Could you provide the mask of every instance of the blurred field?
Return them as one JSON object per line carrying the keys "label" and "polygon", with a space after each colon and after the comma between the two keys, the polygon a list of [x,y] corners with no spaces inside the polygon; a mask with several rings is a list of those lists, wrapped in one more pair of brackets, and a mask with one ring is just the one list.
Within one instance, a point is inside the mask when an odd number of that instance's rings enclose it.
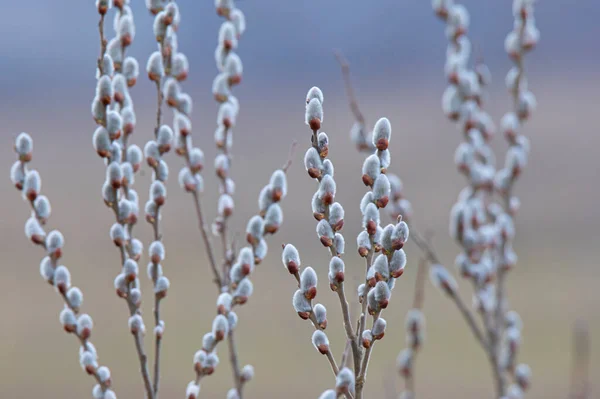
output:
{"label": "blurred field", "polygon": [[[519,265],[510,278],[511,304],[525,320],[524,343],[520,359],[530,364],[535,376],[530,398],[566,398],[570,359],[571,327],[578,317],[589,321],[593,343],[592,376],[600,372],[600,328],[597,255],[598,189],[595,184],[599,170],[595,149],[600,142],[592,122],[597,92],[583,81],[565,85],[543,76],[534,84],[541,108],[527,129],[533,148],[530,165],[518,187],[523,206],[517,224]],[[290,304],[294,283],[279,264],[279,244],[293,241],[302,252],[304,265],[312,265],[326,278],[327,253],[317,244],[309,203],[315,185],[305,175],[300,161],[310,138],[302,123],[304,86],[278,94],[280,101],[269,124],[260,123],[266,100],[246,101],[236,134],[234,175],[237,183],[237,226],[243,226],[256,207],[256,196],[272,170],[284,162],[291,139],[300,141],[290,176],[290,189],[284,205],[285,227],[269,242],[271,249],[268,260],[260,266],[254,278],[256,291],[248,305],[240,310],[239,343],[241,362],[255,365],[258,377],[248,387],[248,397],[315,397],[332,383],[328,364],[310,346],[311,327],[296,316]],[[85,293],[84,311],[93,315],[96,324],[93,340],[99,351],[102,364],[110,365],[119,397],[141,397],[141,383],[132,339],[126,329],[126,308],[113,293],[112,282],[119,268],[117,253],[107,236],[112,220],[99,195],[104,168],[92,152],[86,102],[67,108],[41,108],[34,119],[25,111],[3,116],[6,132],[30,131],[35,139],[35,165],[43,172],[43,191],[54,204],[50,226],[61,229],[67,238],[64,261],[72,270],[74,281]],[[93,382],[79,370],[76,341],[62,332],[57,320],[61,301],[39,277],[38,264],[42,254],[27,243],[21,230],[29,210],[6,181],[0,188],[3,202],[0,248],[4,261],[0,274],[3,284],[0,301],[3,324],[0,346],[0,397],[17,399],[36,396],[87,397]],[[451,264],[458,249],[447,239],[447,213],[463,183],[452,167],[452,153],[460,137],[440,114],[438,102],[441,86],[425,85],[386,93],[361,90],[362,107],[370,120],[388,114],[394,127],[391,149],[393,156],[392,169],[402,175],[407,192],[413,202],[418,226],[436,231],[435,244],[446,263]],[[164,271],[173,283],[163,310],[167,327],[164,344],[163,397],[180,397],[192,376],[191,361],[204,333],[210,328],[215,295],[191,206],[191,199],[179,191],[174,178],[168,184],[170,195],[164,216],[164,237],[168,251]],[[427,341],[417,366],[417,388],[421,398],[491,398],[491,376],[483,352],[475,346],[456,309],[428,284],[426,293]],[[355,254],[354,238],[359,228],[358,202],[364,190],[359,178],[362,160],[351,147],[347,135],[351,122],[341,90],[326,96],[324,129],[332,140],[330,155],[335,164],[340,201],[346,206],[347,267],[355,280],[364,266]],[[389,334],[376,349],[369,373],[368,398],[384,398],[384,385],[400,387],[394,370],[395,357],[403,345],[402,319],[411,302],[418,251],[412,244],[408,248],[409,266],[395,290],[390,309],[386,313]],[[196,123],[196,137],[210,160],[215,153],[211,142],[214,106],[201,100],[196,107]],[[322,282],[318,300],[328,306],[333,349],[341,352],[344,341],[335,298]],[[205,398],[223,397],[231,381],[225,350],[221,350],[222,363],[217,373],[202,385]],[[151,105],[138,101],[139,121],[135,141],[140,144],[148,137]],[[493,88],[492,112],[498,116],[506,104],[502,90]],[[3,136],[2,168],[7,174],[11,161],[9,133]],[[203,200],[208,214],[214,216],[216,194],[209,190]],[[136,230],[148,243],[150,230],[143,222]],[[171,175],[175,175],[180,161],[170,155]],[[136,186],[147,187],[148,175],[138,178]],[[148,315],[152,308],[148,300],[143,309]],[[150,293],[145,277],[142,286]],[[139,188],[142,200],[148,194]],[[216,181],[208,177],[208,188]]]}
{"label": "blurred field", "polygon": [[[348,281],[356,281],[365,267],[356,254],[355,238],[360,226],[359,202],[365,190],[360,178],[362,159],[350,143],[348,131],[353,124],[331,48],[341,47],[350,60],[361,107],[370,124],[383,115],[392,120],[392,170],[401,176],[415,211],[415,225],[422,231],[431,228],[440,257],[451,268],[458,249],[447,236],[448,213],[464,183],[453,167],[453,153],[461,137],[440,112],[444,42],[442,25],[431,16],[428,2],[381,0],[375,8],[370,2],[286,2],[246,0],[240,3],[250,24],[239,51],[244,63],[244,82],[236,91],[242,109],[235,132],[233,176],[237,184],[235,223],[240,233],[256,208],[256,197],[272,171],[284,163],[292,139],[300,143],[289,175],[290,189],[284,204],[284,226],[270,242],[269,256],[253,276],[256,291],[247,305],[239,310],[238,345],[241,362],[254,364],[257,376],[247,387],[247,398],[315,398],[333,383],[327,361],[311,347],[311,326],[297,317],[290,302],[296,284],[280,264],[280,243],[292,242],[300,249],[303,263],[315,267],[321,279],[318,301],[328,306],[328,333],[335,353],[342,353],[344,340],[337,300],[325,284],[328,255],[317,240],[309,203],[316,186],[305,174],[301,161],[311,135],[303,124],[305,90],[316,84],[325,91],[324,129],[331,139],[330,156],[335,165],[339,200],[345,207]],[[54,212],[48,226],[62,230],[67,239],[64,260],[85,297],[83,311],[92,314],[95,324],[92,340],[98,349],[101,363],[111,368],[118,398],[143,398],[134,345],[127,328],[127,306],[114,295],[113,280],[120,269],[118,254],[107,233],[114,219],[99,195],[105,168],[91,148],[93,128],[89,108],[95,83],[93,72],[98,43],[94,9],[88,4],[58,0],[51,2],[11,2],[2,8],[8,17],[0,30],[9,39],[0,43],[0,173],[5,176],[0,185],[0,251],[3,261],[0,270],[0,399],[89,397],[94,382],[79,369],[76,339],[63,333],[58,322],[61,300],[39,276],[38,265],[43,254],[26,241],[22,227],[30,212],[8,180],[13,136],[25,130],[35,138],[33,166],[43,173],[43,193],[50,198]],[[598,3],[592,0],[541,1],[536,16],[543,38],[527,66],[529,85],[537,97],[539,109],[524,131],[533,144],[529,164],[516,190],[523,204],[517,223],[518,266],[509,278],[511,304],[525,322],[521,359],[533,368],[533,384],[528,399],[567,399],[571,356],[571,330],[576,319],[588,321],[592,343],[592,399],[600,396],[600,315],[598,228],[600,222],[598,90],[598,53],[591,41],[599,34]],[[162,228],[168,255],[163,267],[173,286],[163,304],[165,325],[161,398],[181,398],[193,375],[192,358],[213,321],[215,293],[190,198],[178,188],[176,178],[181,162],[172,153],[168,158],[171,174]],[[457,310],[428,283],[426,289],[427,341],[417,362],[416,386],[419,399],[492,398],[492,379],[485,355],[475,344]],[[216,152],[212,141],[217,112],[209,91],[215,72],[213,53],[218,25],[211,2],[178,1],[184,11],[179,44],[190,60],[191,74],[184,87],[194,98],[194,142],[204,150],[207,160],[204,208],[210,222],[216,211],[216,183],[210,163]],[[409,243],[407,271],[398,283],[385,317],[389,324],[385,339],[376,345],[368,376],[366,397],[392,399],[386,393],[400,391],[401,382],[395,371],[395,358],[404,345],[403,321],[412,299],[419,250]],[[502,82],[510,64],[502,52],[502,42],[513,21],[507,3],[466,0],[473,22],[474,48],[481,48],[495,77],[486,106],[497,122],[510,104]],[[142,77],[132,93],[139,123],[133,141],[141,145],[152,136],[155,101],[154,87]],[[132,50],[142,66],[155,45],[142,2],[132,2],[138,31]],[[232,380],[224,346],[218,371],[202,384],[202,398],[224,398]],[[150,327],[151,287],[143,275],[144,313]],[[135,181],[142,204],[147,200],[148,170]],[[151,228],[142,221],[135,231],[148,245]],[[495,143],[500,161],[506,147],[500,136]],[[461,294],[469,304],[471,292],[465,283]],[[146,348],[152,359],[152,338],[146,337]]]}

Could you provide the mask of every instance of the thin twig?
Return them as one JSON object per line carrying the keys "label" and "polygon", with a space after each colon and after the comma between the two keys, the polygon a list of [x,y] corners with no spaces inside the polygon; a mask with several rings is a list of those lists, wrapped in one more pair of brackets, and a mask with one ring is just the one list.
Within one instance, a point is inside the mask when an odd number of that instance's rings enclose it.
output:
{"label": "thin twig", "polygon": [[[193,190],[192,195],[193,195],[195,208],[198,220],[198,224],[200,229],[203,241],[205,245],[206,251],[209,261],[210,266],[213,272],[215,282],[219,293],[221,292],[222,282],[218,271],[213,249],[208,233],[208,230],[204,221],[201,205],[200,198],[197,192]],[[189,157],[188,160],[189,163]]]}
{"label": "thin twig", "polygon": [[349,65],[347,61],[343,55],[340,50],[334,50],[334,54],[336,58],[340,65],[345,86],[346,93],[348,98],[350,108],[355,118],[361,125],[365,126],[365,119],[358,105],[358,104],[350,77],[350,70]]}
{"label": "thin twig", "polygon": [[574,325],[573,338],[573,347],[571,377],[568,399],[588,399],[590,396],[590,383],[589,379],[590,357],[590,340],[589,329],[587,323],[583,321],[579,321]]}
{"label": "thin twig", "polygon": [[[479,326],[478,326],[472,313],[466,306],[460,296],[456,292],[455,294],[450,296],[450,297],[458,308],[467,323],[473,334],[477,340],[485,350],[489,351],[489,345],[482,332]],[[441,264],[437,255],[431,246],[419,233],[413,226],[410,226],[410,238],[422,251],[430,264]]]}

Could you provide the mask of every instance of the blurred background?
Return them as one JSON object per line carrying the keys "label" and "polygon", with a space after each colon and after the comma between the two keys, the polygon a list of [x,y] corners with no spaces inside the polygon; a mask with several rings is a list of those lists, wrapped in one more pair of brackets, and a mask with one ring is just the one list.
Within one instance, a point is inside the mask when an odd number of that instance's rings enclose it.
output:
{"label": "blurred background", "polygon": [[[433,16],[429,1],[406,0],[373,2],[241,0],[238,5],[246,15],[248,28],[237,51],[244,63],[244,83],[234,89],[242,108],[235,132],[233,176],[237,184],[235,223],[241,233],[256,209],[259,190],[268,181],[271,171],[284,163],[292,139],[299,143],[290,174],[289,194],[284,203],[285,225],[269,242],[270,254],[254,275],[255,295],[239,312],[238,342],[240,362],[254,364],[257,376],[247,387],[247,398],[313,398],[333,385],[328,363],[311,346],[312,327],[298,318],[290,304],[295,282],[280,265],[280,243],[293,242],[301,252],[304,265],[313,265],[322,279],[318,300],[329,308],[329,337],[337,354],[345,343],[336,297],[325,287],[328,254],[317,241],[309,202],[316,187],[302,167],[302,157],[311,136],[303,121],[305,92],[315,84],[325,91],[324,130],[330,135],[330,157],[336,166],[337,198],[346,208],[346,262],[350,281],[357,281],[364,265],[355,253],[355,238],[360,226],[359,202],[365,190],[360,179],[362,159],[348,139],[353,121],[332,49],[340,48],[348,59],[359,102],[370,126],[382,115],[392,120],[392,171],[400,175],[414,207],[416,227],[435,232],[434,243],[443,261],[451,268],[459,248],[447,236],[448,213],[465,181],[454,171],[453,154],[461,136],[442,114],[440,103],[445,84],[442,72],[446,43],[443,24]],[[35,140],[33,166],[42,172],[44,193],[52,201],[53,213],[48,226],[62,230],[67,240],[63,259],[86,298],[82,309],[95,317],[94,339],[102,363],[111,367],[115,389],[120,398],[144,396],[134,346],[128,330],[126,305],[114,295],[113,280],[119,270],[119,256],[107,233],[114,219],[100,195],[105,169],[90,143],[95,126],[90,115],[98,50],[97,15],[92,1],[5,1],[0,46],[0,152],[5,179],[0,188],[0,252],[2,256],[0,302],[0,397],[5,399],[37,397],[89,397],[94,382],[79,369],[76,339],[63,333],[57,319],[63,302],[39,276],[38,265],[43,253],[27,241],[22,230],[30,211],[8,179],[14,137],[21,131],[29,132]],[[567,398],[574,321],[587,320],[592,341],[592,398],[600,394],[600,316],[598,226],[600,217],[598,105],[600,101],[600,54],[593,38],[600,36],[600,3],[594,0],[540,0],[535,12],[541,43],[527,59],[527,79],[538,100],[538,110],[525,128],[533,146],[530,161],[516,192],[523,202],[517,223],[518,266],[509,278],[511,306],[524,318],[524,338],[520,359],[533,367],[533,384],[528,398]],[[180,191],[175,177],[182,161],[170,153],[170,195],[162,218],[167,255],[164,267],[172,287],[163,305],[166,328],[163,363],[162,398],[183,397],[186,385],[193,378],[192,359],[213,319],[215,294],[189,195]],[[455,307],[427,282],[426,289],[427,341],[417,362],[416,388],[419,398],[492,398],[492,379],[486,357],[474,341]],[[211,160],[216,152],[213,141],[217,109],[210,91],[216,71],[213,54],[220,22],[210,1],[181,0],[180,50],[190,58],[190,76],[183,86],[194,98],[194,140]],[[464,2],[471,13],[471,38],[494,74],[486,106],[497,122],[510,105],[503,78],[511,65],[503,50],[504,35],[512,28],[511,1],[468,1]],[[368,398],[391,398],[403,386],[395,370],[395,358],[404,345],[403,319],[411,304],[419,251],[412,243],[407,246],[409,262],[385,316],[388,322],[386,338],[374,348],[366,392]],[[139,122],[132,141],[142,146],[152,135],[155,101],[154,86],[142,74],[132,93]],[[138,31],[130,51],[143,67],[155,46],[151,32],[153,20],[140,0],[131,2]],[[203,382],[202,398],[223,398],[232,381],[224,346],[218,371]],[[217,184],[208,160],[204,205],[209,221],[215,217]],[[136,188],[145,203],[150,173],[137,177]],[[150,326],[151,288],[144,275],[146,324]],[[143,221],[136,230],[147,246],[152,229]],[[470,303],[471,289],[464,283],[460,293]],[[499,136],[495,145],[500,156],[507,147]],[[151,334],[145,344],[152,357]],[[112,38],[112,14],[106,27]]]}

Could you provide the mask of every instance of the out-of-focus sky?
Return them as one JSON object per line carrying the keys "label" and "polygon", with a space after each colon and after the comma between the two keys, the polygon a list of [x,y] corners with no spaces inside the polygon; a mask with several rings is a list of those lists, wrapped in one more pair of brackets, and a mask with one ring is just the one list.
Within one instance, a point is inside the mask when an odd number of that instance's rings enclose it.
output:
{"label": "out-of-focus sky", "polygon": [[[310,136],[303,122],[305,92],[315,84],[325,91],[325,129],[331,140],[330,156],[335,165],[339,200],[346,208],[347,267],[354,280],[365,267],[355,255],[354,239],[361,223],[357,205],[365,189],[360,180],[361,158],[349,141],[348,132],[352,124],[339,71],[331,49],[340,48],[348,58],[361,107],[369,123],[385,115],[393,124],[392,170],[400,175],[415,209],[415,226],[434,231],[436,248],[451,270],[458,249],[447,236],[448,212],[465,181],[454,171],[453,152],[462,137],[441,113],[440,100],[445,84],[442,74],[446,44],[443,24],[432,15],[429,0],[385,0],[376,2],[240,0],[237,4],[245,13],[248,27],[238,50],[244,64],[244,83],[234,89],[242,108],[235,132],[233,176],[237,183],[235,223],[241,231],[256,208],[256,196],[272,170],[284,163],[291,140],[299,140],[298,151],[289,174],[290,194],[284,203],[285,225],[270,243],[270,255],[253,278],[256,291],[245,309],[240,309],[240,357],[257,368],[257,379],[248,385],[248,397],[315,397],[333,383],[326,362],[310,345],[311,328],[294,314],[290,303],[295,284],[280,266],[279,243],[294,242],[301,251],[305,265],[313,265],[324,282],[327,255],[316,239],[309,203],[315,187],[301,167],[302,157]],[[90,147],[94,128],[89,109],[95,86],[94,70],[99,48],[96,13],[92,1],[31,1],[5,1],[0,29],[0,152],[5,179],[0,186],[0,251],[4,260],[0,269],[0,311],[3,315],[0,345],[0,398],[17,399],[34,396],[87,397],[93,384],[78,368],[76,341],[59,330],[60,299],[40,280],[37,267],[42,254],[27,242],[22,232],[29,211],[7,178],[13,160],[12,137],[27,130],[35,139],[33,167],[40,169],[54,211],[49,226],[61,229],[67,238],[64,261],[86,298],[84,310],[94,316],[97,327],[93,337],[103,363],[112,368],[118,397],[142,397],[133,345],[126,329],[126,307],[113,293],[112,282],[119,269],[117,252],[107,236],[112,220],[99,195],[105,169]],[[587,319],[593,343],[592,373],[600,373],[600,343],[598,236],[600,192],[596,184],[600,172],[599,149],[600,59],[600,3],[593,0],[539,0],[535,14],[542,41],[526,62],[529,87],[538,98],[538,110],[524,129],[532,144],[531,159],[516,191],[523,204],[517,221],[519,265],[510,277],[511,304],[526,321],[521,360],[532,365],[534,380],[530,398],[566,398],[569,373],[571,328],[575,319]],[[178,189],[175,179],[181,161],[170,155],[169,200],[164,213],[165,271],[174,286],[165,301],[164,316],[166,322],[163,397],[181,397],[192,374],[191,359],[213,318],[214,293],[189,198]],[[417,388],[421,398],[491,397],[491,379],[485,357],[475,345],[454,308],[428,284],[425,309],[428,322],[428,339],[417,367]],[[190,60],[190,77],[182,86],[194,99],[194,141],[207,155],[205,207],[208,221],[214,218],[216,193],[210,162],[216,152],[212,140],[217,111],[210,90],[216,71],[213,55],[221,19],[216,16],[212,1],[180,0],[179,48]],[[470,36],[494,74],[486,107],[497,121],[511,104],[502,82],[510,64],[503,50],[504,35],[512,28],[511,0],[471,0],[463,2],[471,13]],[[408,244],[408,270],[398,283],[387,316],[389,332],[375,350],[366,397],[384,398],[384,386],[401,385],[392,365],[403,344],[402,321],[411,301],[418,249]],[[154,86],[142,74],[132,93],[139,123],[132,141],[141,145],[152,136],[155,101]],[[131,0],[138,32],[129,53],[137,57],[143,70],[149,54],[156,48],[151,32],[152,19],[141,0]],[[338,353],[344,344],[336,300],[323,283],[318,299],[329,308],[331,344]],[[217,373],[203,384],[204,398],[223,398],[231,380],[225,350]],[[143,203],[150,174],[147,170],[136,182]],[[150,228],[143,222],[137,229],[146,244],[150,241]],[[494,144],[500,159],[506,147],[500,136]],[[144,313],[151,315],[151,297],[145,297]],[[469,304],[471,291],[463,283],[462,295]],[[112,14],[106,32],[112,38]],[[143,277],[143,287],[149,295],[151,287]],[[171,122],[171,111],[165,111],[165,122]],[[150,335],[145,341],[152,356]]]}

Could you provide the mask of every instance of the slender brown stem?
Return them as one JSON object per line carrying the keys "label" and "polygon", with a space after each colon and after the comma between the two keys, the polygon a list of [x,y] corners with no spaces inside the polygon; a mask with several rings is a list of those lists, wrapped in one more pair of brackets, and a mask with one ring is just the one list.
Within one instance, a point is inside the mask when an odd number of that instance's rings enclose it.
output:
{"label": "slender brown stem", "polygon": [[350,77],[350,70],[349,65],[347,61],[343,55],[340,50],[335,50],[334,53],[335,56],[340,65],[347,95],[350,108],[355,118],[360,124],[365,125],[365,119],[358,105],[358,104]]}
{"label": "slender brown stem", "polygon": [[232,366],[232,370],[234,378],[235,385],[240,399],[243,399],[243,384],[239,364],[234,334],[234,331],[230,331],[228,335],[228,342],[230,358],[230,362]]}
{"label": "slender brown stem", "polygon": [[590,351],[590,340],[589,329],[587,323],[583,321],[579,321],[574,325],[573,338],[573,348],[572,361],[571,378],[568,399],[586,399],[590,398],[590,385],[589,376],[590,360],[591,356]]}
{"label": "slender brown stem", "polygon": [[[363,390],[366,379],[369,361],[371,356],[372,351],[375,345],[375,341],[374,340],[366,350],[362,359],[362,362],[360,367],[360,371],[356,380],[356,399],[363,399]],[[378,313],[373,316],[373,324],[376,322],[380,315],[380,313]]]}
{"label": "slender brown stem", "polygon": [[350,342],[351,349],[352,351],[355,370],[358,368],[360,359],[360,350],[358,344],[358,340],[355,339],[355,333],[353,330],[352,323],[350,319],[350,315],[348,303],[346,299],[344,290],[344,286],[342,283],[340,287],[337,291],[340,302],[344,322],[344,326],[346,333],[347,338]]}
{"label": "slender brown stem", "polygon": [[146,391],[149,399],[154,399],[155,397],[151,381],[147,364],[147,357],[144,350],[142,342],[142,333],[140,332],[135,333],[137,334],[133,334],[135,344],[139,359],[140,365],[140,371],[142,375]]}
{"label": "slender brown stem", "polygon": [[107,41],[104,35],[104,27],[105,15],[101,13],[100,18],[98,24],[98,28],[100,40],[100,55],[98,59],[97,64],[101,76],[104,72],[103,63],[104,56],[106,52],[107,45]]}
{"label": "slender brown stem", "polygon": [[210,266],[213,272],[215,282],[219,293],[221,292],[222,282],[218,271],[217,266],[214,255],[212,244],[209,237],[207,228],[205,224],[201,207],[200,197],[195,190],[192,194],[194,199],[194,203],[198,220],[198,224],[200,229],[203,241],[205,245],[206,251],[209,261]]}

